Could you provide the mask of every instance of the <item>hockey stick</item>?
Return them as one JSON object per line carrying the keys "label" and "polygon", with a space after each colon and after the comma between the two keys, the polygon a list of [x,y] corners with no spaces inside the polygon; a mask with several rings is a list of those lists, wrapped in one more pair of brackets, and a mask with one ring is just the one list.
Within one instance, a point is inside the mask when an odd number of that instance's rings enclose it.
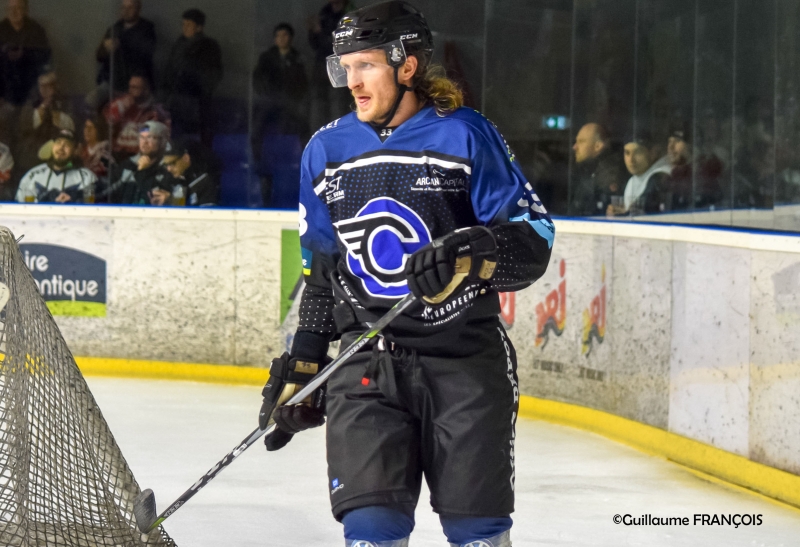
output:
{"label": "hockey stick", "polygon": [[[258,428],[251,433],[221,460],[217,463],[163,512],[157,516],[155,497],[151,489],[144,490],[134,500],[134,514],[137,525],[140,531],[147,534],[162,523],[195,495],[248,448],[264,435],[272,432],[275,427],[274,423],[262,430]],[[316,390],[344,363],[384,329],[384,328],[418,299],[410,292],[372,326],[369,331],[361,335],[343,351],[303,388],[284,404],[299,404]]]}

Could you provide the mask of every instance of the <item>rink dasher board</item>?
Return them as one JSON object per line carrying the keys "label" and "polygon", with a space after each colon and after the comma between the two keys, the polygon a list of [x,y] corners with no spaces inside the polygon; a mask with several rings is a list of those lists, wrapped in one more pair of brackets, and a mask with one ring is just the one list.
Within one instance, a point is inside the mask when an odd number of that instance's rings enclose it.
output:
{"label": "rink dasher board", "polygon": [[[556,221],[557,235],[550,266],[541,281],[516,294],[516,314],[508,333],[517,348],[522,393],[587,406],[672,432],[796,475],[800,470],[800,430],[784,427],[788,423],[799,423],[800,353],[800,237],[628,223]],[[603,337],[591,336],[591,348],[587,353],[586,334],[603,330]],[[597,309],[605,312],[602,321],[586,321]],[[555,315],[548,329],[542,315]],[[736,245],[725,245],[733,237]]]}
{"label": "rink dasher board", "polygon": [[[785,433],[781,424],[798,422],[800,407],[797,402],[800,319],[800,238],[788,235],[624,221],[593,221],[556,218],[557,236],[550,268],[540,281],[515,296],[515,312],[509,333],[518,350],[522,393],[570,402],[605,411],[686,436],[795,474],[800,472],[800,432]],[[75,354],[170,362],[198,362],[264,366],[269,357],[285,349],[287,329],[280,330],[278,261],[282,231],[296,229],[296,212],[81,206],[1,205],[0,220],[29,242],[47,238],[76,246],[87,239],[86,222],[102,222],[108,226],[108,314],[104,318],[58,317],[58,323]],[[537,345],[541,303],[548,312],[548,295],[558,300],[561,282],[565,282],[563,332]],[[588,355],[585,342],[587,326],[596,326]],[[600,307],[605,314],[601,343],[597,318]]]}

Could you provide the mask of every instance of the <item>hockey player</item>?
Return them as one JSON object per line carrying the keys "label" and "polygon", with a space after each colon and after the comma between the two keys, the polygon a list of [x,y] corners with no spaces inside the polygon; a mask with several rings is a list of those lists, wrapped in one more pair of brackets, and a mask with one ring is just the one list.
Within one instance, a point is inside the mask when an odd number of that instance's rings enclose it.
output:
{"label": "hockey player", "polygon": [[334,54],[327,62],[332,85],[351,88],[356,110],[320,129],[305,148],[301,169],[300,232],[306,284],[300,306],[300,322],[290,352],[273,361],[260,416],[262,429],[272,415],[278,427],[265,439],[268,451],[282,448],[296,432],[324,423],[323,411],[314,403],[281,407],[282,402],[323,367],[330,340],[340,335],[344,348],[411,290],[421,300],[417,308],[397,318],[374,346],[353,356],[327,381],[327,450],[330,496],[334,517],[343,523],[346,546],[407,546],[423,476],[431,490],[431,503],[452,546],[509,547],[514,499],[514,430],[519,398],[514,349],[500,323],[498,291],[515,291],[529,286],[546,271],[554,236],[554,226],[497,129],[479,113],[461,106],[462,97],[455,85],[430,63],[433,46],[432,35],[422,14],[407,2],[392,0],[347,13],[334,33]]}

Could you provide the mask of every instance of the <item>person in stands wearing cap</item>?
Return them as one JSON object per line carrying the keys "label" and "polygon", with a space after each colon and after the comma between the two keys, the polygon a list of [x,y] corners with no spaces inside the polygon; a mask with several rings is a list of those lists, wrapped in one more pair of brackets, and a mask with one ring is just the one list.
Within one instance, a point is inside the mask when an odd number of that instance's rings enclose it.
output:
{"label": "person in stands wearing cap", "polygon": [[82,203],[92,192],[97,181],[96,176],[91,171],[76,164],[74,158],[77,145],[74,132],[68,129],[63,129],[58,131],[53,140],[51,157],[48,161],[30,170],[23,176],[16,194],[16,201],[21,202],[50,203]]}
{"label": "person in stands wearing cap", "polygon": [[[219,189],[219,177],[208,161],[203,161],[203,156],[198,143],[191,146],[188,142],[182,141],[171,142],[165,155],[162,164],[172,178],[174,204],[178,205],[201,206],[213,206],[218,203]],[[185,203],[179,202],[185,199]]]}
{"label": "person in stands wearing cap", "polygon": [[626,166],[631,175],[624,189],[623,206],[610,204],[607,209],[607,215],[611,216],[631,214],[656,213],[668,210],[669,204],[666,198],[669,177],[672,170],[668,156],[657,159],[658,149],[648,135],[642,134],[626,139],[624,158]]}
{"label": "person in stands wearing cap", "polygon": [[112,203],[135,205],[141,205],[150,204],[150,194],[154,188],[161,188],[165,190],[171,190],[171,186],[166,186],[168,177],[162,170],[161,166],[169,136],[169,130],[165,124],[155,121],[148,121],[140,128],[138,153],[114,167],[111,171],[110,185],[100,197]]}
{"label": "person in stands wearing cap", "polygon": [[170,53],[163,79],[163,92],[167,108],[172,116],[174,132],[179,135],[188,134],[199,134],[206,147],[211,145],[212,134],[211,130],[212,96],[222,77],[223,72],[220,47],[217,41],[205,35],[204,31],[206,15],[200,9],[189,9],[182,14],[182,35],[174,44]]}
{"label": "person in stands wearing cap", "polygon": [[671,167],[671,171],[668,185],[672,196],[671,207],[673,211],[688,210],[692,208],[693,177],[692,160],[691,131],[690,126],[679,124],[673,127],[670,132],[667,145],[667,158]]}

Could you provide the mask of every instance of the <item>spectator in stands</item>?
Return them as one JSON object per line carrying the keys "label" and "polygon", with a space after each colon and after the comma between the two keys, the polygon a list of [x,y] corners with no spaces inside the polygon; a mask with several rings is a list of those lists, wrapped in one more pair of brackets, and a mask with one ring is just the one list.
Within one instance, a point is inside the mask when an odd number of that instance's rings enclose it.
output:
{"label": "spectator in stands", "polygon": [[173,46],[169,56],[164,77],[164,87],[165,102],[172,117],[173,131],[176,135],[200,134],[202,142],[207,146],[211,147],[213,110],[212,96],[222,77],[223,71],[220,46],[217,41],[205,35],[204,31],[206,15],[198,9],[189,9],[183,13],[182,35]]}
{"label": "spectator in stands", "polygon": [[173,141],[168,148],[162,164],[172,177],[173,192],[172,196],[174,205],[205,206],[213,206],[218,203],[219,193],[219,175],[209,162],[203,160],[203,155],[199,144],[182,141]]}
{"label": "spectator in stands", "polygon": [[149,204],[151,192],[155,188],[164,188],[168,175],[161,167],[169,136],[169,130],[165,124],[155,121],[148,121],[141,127],[139,135],[139,153],[112,167],[110,171],[110,184],[100,197],[112,203],[140,205]]}
{"label": "spectator in stands", "polygon": [[[724,200],[721,183],[724,165],[717,155],[718,151],[724,155],[726,150],[720,150],[718,143],[710,143],[705,147],[695,148],[692,143],[690,126],[683,124],[676,124],[671,130],[667,145],[667,155],[671,168],[669,185],[672,196],[671,205],[673,211],[690,210],[697,208],[703,209],[723,204]],[[697,127],[702,139],[704,124]]]}
{"label": "spectator in stands", "polygon": [[67,101],[59,94],[57,76],[53,71],[39,76],[37,93],[21,108],[18,124],[18,140],[14,154],[18,168],[22,174],[42,162],[39,153],[43,145],[49,141],[58,129],[64,129],[75,132],[75,125],[73,119],[67,112]]}
{"label": "spectator in stands", "polygon": [[[96,57],[100,66],[96,82],[105,90],[107,96],[111,96],[116,92],[124,92],[129,85],[131,78],[135,75],[142,76],[151,87],[154,81],[153,58],[156,42],[155,26],[152,22],[140,16],[142,5],[141,0],[121,0],[121,18],[107,30],[97,50]],[[109,83],[113,76],[113,88]]]}
{"label": "spectator in stands", "polygon": [[90,118],[85,121],[83,129],[83,141],[79,146],[77,155],[81,160],[82,164],[96,175],[100,181],[105,181],[108,174],[108,170],[113,161],[110,143],[108,139],[108,126],[105,121],[98,118],[92,119]]}
{"label": "spectator in stands", "polygon": [[51,58],[51,50],[45,30],[40,24],[28,17],[28,0],[7,0],[7,16],[0,24],[0,83],[3,87],[3,96],[14,105],[22,105],[28,98],[30,91],[36,85],[38,76],[43,73]]}
{"label": "spectator in stands", "polygon": [[120,162],[137,153],[139,148],[139,130],[146,121],[158,121],[170,127],[170,115],[161,105],[156,103],[147,78],[142,75],[134,75],[129,79],[128,92],[110,103],[104,111],[105,116],[112,128],[113,142],[112,149],[115,159]]}
{"label": "spectator in stands", "polygon": [[612,204],[608,206],[607,213],[610,216],[630,214],[656,213],[668,210],[669,204],[668,180],[671,171],[671,167],[667,156],[657,159],[659,148],[648,135],[641,135],[627,139],[624,148],[624,158],[626,167],[631,175],[625,187],[622,206]]}
{"label": "spectator in stands", "polygon": [[11,182],[12,174],[14,167],[14,162],[12,154],[8,146],[0,142],[0,201],[10,201],[15,198],[15,194],[13,186]]}
{"label": "spectator in stands", "polygon": [[53,140],[51,157],[47,162],[37,166],[26,173],[20,183],[16,196],[17,202],[56,203],[82,203],[87,196],[93,202],[93,192],[97,179],[93,173],[87,169],[79,166],[74,160],[76,148],[76,139],[73,131],[68,129],[59,129]]}
{"label": "spectator in stands", "polygon": [[332,42],[332,34],[343,15],[355,9],[354,4],[349,0],[330,0],[318,13],[309,17],[309,41],[315,56],[312,71],[312,88],[311,123],[313,128],[318,128],[350,112],[351,97],[350,90],[346,88],[332,88],[327,73],[327,57],[333,53]]}
{"label": "spectator in stands", "polygon": [[693,201],[693,175],[692,162],[691,127],[687,124],[676,124],[671,129],[667,144],[667,156],[671,169],[670,178],[668,183],[670,192],[672,196],[671,203],[672,210],[679,211],[691,210]]}
{"label": "spectator in stands", "polygon": [[[294,30],[288,23],[281,23],[274,28],[274,45],[260,56],[258,63],[253,73],[253,87],[256,94],[256,128],[253,133],[258,136],[259,145],[264,132],[271,130],[279,133],[304,135],[308,134],[308,126],[306,102],[308,91],[308,82],[304,66],[299,53],[292,45]],[[261,147],[255,147],[256,158]]]}
{"label": "spectator in stands", "polygon": [[[299,54],[292,46],[293,28],[287,23],[281,23],[274,28],[274,45],[261,55],[253,74],[253,85],[255,93],[253,125],[251,136],[253,154],[261,180],[264,205],[269,206],[272,199],[272,178],[271,153],[266,158],[262,158],[262,152],[265,145],[265,139],[272,135],[295,136],[302,146],[310,136],[307,115],[308,82],[305,70]],[[278,149],[277,140],[273,138],[267,145],[271,143]],[[295,158],[285,157],[286,162],[297,162]]]}
{"label": "spectator in stands", "polygon": [[611,196],[622,196],[622,185],[624,181],[622,157],[612,151],[609,133],[600,124],[588,123],[579,130],[573,147],[576,166],[570,211],[571,215],[604,215],[611,202]]}

